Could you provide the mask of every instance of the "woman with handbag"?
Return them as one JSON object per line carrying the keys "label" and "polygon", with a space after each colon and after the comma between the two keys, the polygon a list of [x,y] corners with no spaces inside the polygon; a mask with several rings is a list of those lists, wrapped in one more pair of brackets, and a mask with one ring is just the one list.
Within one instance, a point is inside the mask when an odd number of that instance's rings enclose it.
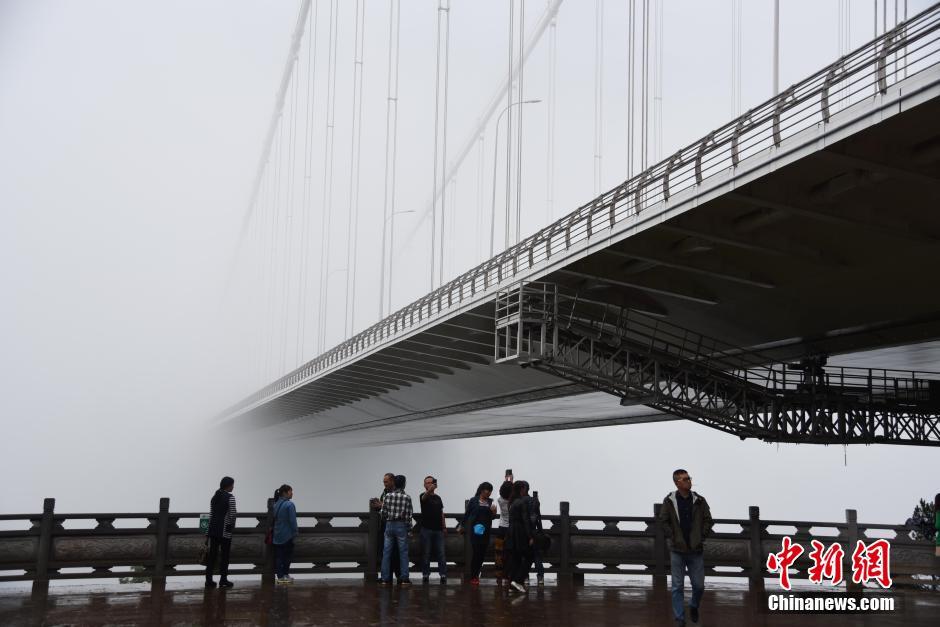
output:
{"label": "woman with handbag", "polygon": [[468,503],[462,528],[462,532],[469,533],[472,552],[470,585],[479,585],[479,579],[485,554],[488,547],[492,521],[497,515],[496,505],[490,497],[494,486],[488,482],[484,482],[479,485],[475,495]]}
{"label": "woman with handbag", "polygon": [[294,546],[294,539],[298,532],[295,504],[292,501],[293,491],[291,486],[284,484],[275,493],[275,502],[273,506],[273,528],[271,540],[275,550],[275,566],[276,584],[291,584],[294,580],[289,576],[289,572]]}

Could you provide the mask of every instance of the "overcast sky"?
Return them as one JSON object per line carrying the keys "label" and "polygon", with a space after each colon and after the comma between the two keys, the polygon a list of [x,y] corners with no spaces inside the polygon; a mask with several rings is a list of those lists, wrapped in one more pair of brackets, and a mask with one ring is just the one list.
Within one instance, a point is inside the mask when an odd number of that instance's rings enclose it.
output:
{"label": "overcast sky", "polygon": [[[156,509],[158,497],[170,496],[174,509],[203,510],[220,476],[233,474],[241,510],[260,509],[275,486],[291,482],[300,510],[362,509],[387,469],[409,475],[414,495],[425,473],[438,475],[447,507],[456,510],[480,480],[498,481],[507,466],[540,490],[548,512],[567,499],[576,513],[642,515],[671,488],[670,472],[684,466],[719,517],[747,517],[747,505],[760,505],[765,516],[839,521],[850,506],[867,522],[903,522],[918,498],[936,493],[937,451],[914,447],[778,446],[745,442],[688,421],[339,451],[328,442],[272,442],[261,432],[235,439],[206,428],[214,413],[280,374],[260,366],[257,344],[272,341],[257,318],[257,258],[235,247],[300,2],[0,1],[0,421],[0,512],[38,511],[44,496],[57,496],[60,511]],[[567,0],[558,15],[555,208],[547,207],[546,102],[525,107],[523,229],[529,233],[591,198],[594,190],[594,2]],[[402,2],[398,196],[399,219],[395,306],[401,306],[428,291],[429,233],[420,222],[432,185],[436,2]],[[661,142],[658,153],[667,155],[732,118],[730,2],[683,0],[665,6]],[[360,217],[356,328],[376,322],[382,212],[388,2],[368,0],[365,27]],[[447,141],[452,151],[467,137],[505,71],[507,26],[504,1],[452,0]],[[336,89],[333,251],[330,266],[328,345],[341,341],[351,136],[353,2],[340,2]],[[797,81],[838,56],[838,1],[787,1],[781,12],[781,86]],[[624,1],[604,3],[603,189],[626,178]],[[479,262],[486,247],[479,208],[489,211],[490,174],[480,194],[477,168],[492,169],[492,122],[486,130],[482,162],[475,153],[456,180],[456,219],[447,243],[446,273],[453,276]],[[771,0],[744,3],[742,103],[747,108],[771,96]],[[322,197],[326,93],[317,87],[313,110],[312,197]],[[525,98],[548,100],[547,38],[526,67]],[[872,38],[872,2],[853,3],[851,48]],[[329,1],[319,0],[318,79],[325,81]],[[288,338],[292,366],[315,355],[315,345]],[[525,23],[530,30],[546,3],[528,0]],[[940,370],[936,350],[918,352],[920,367]],[[884,366],[905,367],[908,354],[901,350]],[[234,288],[224,289],[236,258]],[[910,1],[911,16],[929,3]],[[316,291],[309,292],[307,308],[316,309]]]}

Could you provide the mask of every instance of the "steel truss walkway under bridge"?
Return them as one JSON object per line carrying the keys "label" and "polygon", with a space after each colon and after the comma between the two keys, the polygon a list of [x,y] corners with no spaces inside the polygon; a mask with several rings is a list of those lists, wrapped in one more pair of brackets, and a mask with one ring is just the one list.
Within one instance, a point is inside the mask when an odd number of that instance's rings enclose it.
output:
{"label": "steel truss walkway under bridge", "polygon": [[[805,442],[883,442],[937,444],[935,393],[929,375],[839,370],[823,366],[822,354],[833,364],[849,353],[940,339],[940,295],[934,270],[940,251],[940,7],[936,5],[630,179],[223,411],[218,422],[232,428],[274,427],[277,436],[316,437],[358,433],[366,443],[408,441],[654,420],[682,416],[746,437]],[[540,346],[529,369],[498,364],[494,348],[497,297],[533,281],[557,285],[560,298],[579,297],[558,340]],[[649,324],[722,340],[704,353],[678,340],[678,351],[635,350],[637,327],[609,322],[615,311]],[[521,334],[559,329],[559,317],[528,320]],[[643,405],[621,407],[598,388]]]}

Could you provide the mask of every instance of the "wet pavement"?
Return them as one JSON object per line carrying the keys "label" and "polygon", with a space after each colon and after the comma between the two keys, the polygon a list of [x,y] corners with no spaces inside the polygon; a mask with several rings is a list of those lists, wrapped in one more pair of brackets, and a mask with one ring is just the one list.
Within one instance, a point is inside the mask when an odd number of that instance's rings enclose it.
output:
{"label": "wet pavement", "polygon": [[[606,582],[581,586],[548,584],[542,589],[533,585],[527,594],[511,593],[486,581],[480,586],[463,585],[458,580],[444,586],[436,584],[386,588],[352,579],[306,579],[289,586],[262,586],[259,582],[239,581],[232,590],[207,590],[173,582],[162,594],[152,594],[148,589],[124,590],[124,586],[98,587],[64,586],[51,589],[45,601],[34,602],[27,591],[0,590],[0,625],[346,625],[673,625],[668,590],[638,583]],[[940,624],[940,593],[918,592],[895,593],[899,605],[893,613],[830,615],[766,613],[766,600],[742,587],[709,585],[702,603],[700,626],[848,625],[913,626]]]}

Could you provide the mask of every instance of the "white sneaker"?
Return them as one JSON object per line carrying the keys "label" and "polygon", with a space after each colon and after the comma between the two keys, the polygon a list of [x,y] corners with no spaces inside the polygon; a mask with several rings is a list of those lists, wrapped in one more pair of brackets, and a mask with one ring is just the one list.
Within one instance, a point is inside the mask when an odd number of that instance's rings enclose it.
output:
{"label": "white sneaker", "polygon": [[284,577],[284,583],[289,584],[293,584],[294,582],[294,578],[288,575]]}
{"label": "white sneaker", "polygon": [[522,585],[518,583],[513,581],[512,583],[511,581],[511,586],[516,590],[520,592],[526,592],[526,588]]}

